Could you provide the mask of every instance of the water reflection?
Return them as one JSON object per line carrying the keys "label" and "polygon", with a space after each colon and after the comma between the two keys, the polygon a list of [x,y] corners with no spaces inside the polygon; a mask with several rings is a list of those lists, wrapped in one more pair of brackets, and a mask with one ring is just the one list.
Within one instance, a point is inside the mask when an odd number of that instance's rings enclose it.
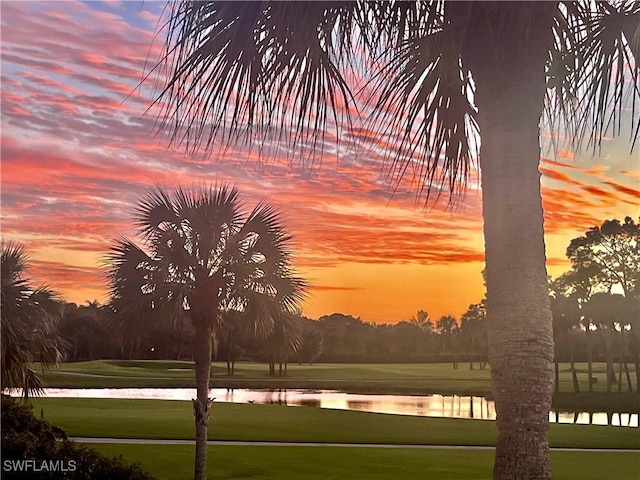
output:
{"label": "water reflection", "polygon": [[[445,396],[436,394],[425,396],[393,395],[372,395],[352,394],[331,390],[288,390],[210,389],[210,396],[215,397],[217,402],[272,404],[346,410],[353,410],[376,413],[437,417],[496,420],[495,403],[479,396]],[[195,397],[195,389],[181,388],[132,388],[110,389],[68,389],[46,388],[43,396],[50,397],[117,398],[144,399],[189,400]],[[549,415],[550,422],[638,427],[638,414],[593,412],[564,412],[552,411]],[[12,390],[11,395],[20,395],[20,390]]]}

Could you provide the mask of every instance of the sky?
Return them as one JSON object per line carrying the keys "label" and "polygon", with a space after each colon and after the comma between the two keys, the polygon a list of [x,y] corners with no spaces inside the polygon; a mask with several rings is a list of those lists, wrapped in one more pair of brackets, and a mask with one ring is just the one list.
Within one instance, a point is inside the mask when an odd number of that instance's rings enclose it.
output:
{"label": "sky", "polygon": [[[383,171],[372,133],[363,128],[344,132],[338,145],[335,136],[327,135],[333,153],[311,168],[293,162],[285,148],[276,147],[274,155],[265,162],[245,146],[235,146],[206,158],[168,145],[166,138],[153,134],[154,112],[146,112],[153,94],[149,81],[137,88],[160,52],[161,39],[154,38],[164,3],[131,1],[83,2],[64,1],[22,2],[1,1],[1,225],[3,241],[15,240],[25,244],[31,260],[29,274],[35,282],[48,284],[70,302],[107,301],[103,262],[109,243],[120,235],[134,236],[130,218],[136,201],[153,185],[168,186],[228,182],[236,185],[248,206],[265,199],[278,206],[294,239],[294,263],[312,287],[302,312],[313,319],[337,311],[366,321],[395,323],[425,309],[434,320],[447,313],[459,317],[471,303],[478,303],[484,295],[481,196],[473,178],[464,205],[452,211],[443,203],[425,209],[408,181],[396,190]],[[555,277],[570,268],[564,252],[570,240],[608,219],[640,214],[640,152],[629,153],[628,128],[619,139],[605,139],[600,157],[563,150],[545,154],[541,162],[548,270]]]}

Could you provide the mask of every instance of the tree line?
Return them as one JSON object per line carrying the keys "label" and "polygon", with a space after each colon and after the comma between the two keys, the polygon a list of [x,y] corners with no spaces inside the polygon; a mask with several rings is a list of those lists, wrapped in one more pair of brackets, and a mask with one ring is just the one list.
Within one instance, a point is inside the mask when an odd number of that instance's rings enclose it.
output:
{"label": "tree line", "polygon": [[[233,375],[235,361],[265,362],[270,375],[286,375],[288,363],[341,362],[450,362],[455,369],[463,362],[470,368],[486,368],[488,358],[486,304],[483,300],[470,306],[460,317],[448,315],[435,319],[422,309],[412,317],[392,324],[366,322],[350,315],[334,313],[311,320],[298,311],[281,317],[269,334],[262,334],[237,315],[228,317],[219,335],[212,356],[215,360],[227,362],[228,374]],[[640,226],[628,217],[624,221],[608,220],[571,241],[567,252],[572,268],[549,282],[555,341],[556,376],[559,362],[570,362],[574,391],[580,391],[575,362],[588,363],[588,379],[593,377],[592,362],[607,362],[607,390],[632,390],[633,383],[640,384],[640,305],[639,298],[640,256]],[[22,306],[31,305],[32,311],[25,315],[27,328],[40,333],[29,340],[38,346],[30,361],[42,359],[76,361],[100,359],[193,359],[194,328],[188,323],[165,322],[151,315],[114,323],[114,306],[93,301],[81,305],[57,300],[50,290],[42,288],[32,291],[29,302],[22,301]],[[3,249],[3,358],[13,355],[15,332],[4,329],[5,318],[11,315],[11,305],[5,306],[4,275],[12,271],[8,259],[25,256],[23,247],[11,243]],[[12,268],[26,267],[23,259]]]}

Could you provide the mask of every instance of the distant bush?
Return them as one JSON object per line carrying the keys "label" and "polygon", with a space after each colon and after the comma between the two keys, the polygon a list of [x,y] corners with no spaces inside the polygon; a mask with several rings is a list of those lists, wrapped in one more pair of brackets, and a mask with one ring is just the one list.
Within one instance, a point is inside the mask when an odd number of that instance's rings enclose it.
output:
{"label": "distant bush", "polygon": [[116,479],[139,480],[155,480],[152,476],[146,473],[136,464],[130,464],[121,457],[108,458],[96,451],[68,440],[64,431],[58,427],[38,419],[33,415],[32,406],[18,403],[14,398],[3,395],[1,419],[2,429],[1,445],[2,449],[2,479],[57,480],[109,480]]}

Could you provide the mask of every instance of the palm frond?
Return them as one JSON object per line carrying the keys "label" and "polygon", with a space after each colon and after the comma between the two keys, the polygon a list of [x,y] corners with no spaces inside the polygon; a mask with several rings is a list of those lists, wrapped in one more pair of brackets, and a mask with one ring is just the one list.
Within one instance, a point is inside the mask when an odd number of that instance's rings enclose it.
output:
{"label": "palm frond", "polygon": [[477,156],[475,109],[470,103],[473,86],[470,74],[462,67],[453,27],[445,23],[445,3],[440,1],[425,2],[253,2],[240,4],[232,2],[175,2],[170,10],[164,55],[158,65],[165,67],[168,79],[154,102],[160,107],[160,128],[171,128],[170,143],[185,144],[188,151],[209,153],[215,143],[227,145],[238,141],[268,147],[275,139],[304,160],[305,153],[312,159],[323,156],[325,129],[336,130],[338,140],[343,126],[353,127],[352,112],[359,112],[352,88],[345,75],[375,68],[374,93],[368,105],[374,110],[371,116],[378,138],[396,146],[383,154],[391,160],[388,177],[398,182],[409,172],[417,183],[419,195],[436,187],[453,201],[464,187],[471,163]]}
{"label": "palm frond", "polygon": [[[570,137],[572,148],[581,149],[584,142],[595,152],[599,151],[603,137],[607,134],[619,135],[625,108],[630,105],[632,122],[630,137],[633,149],[640,130],[640,116],[637,111],[640,98],[640,65],[639,61],[640,3],[631,1],[616,2],[564,2],[556,17],[555,31],[556,45],[550,56],[548,71],[549,85],[552,89],[548,99],[547,117],[554,132],[562,134],[563,129]],[[559,115],[560,121],[553,123]]]}
{"label": "palm frond", "polygon": [[438,188],[437,196],[445,191],[450,202],[455,203],[458,192],[463,192],[471,166],[478,156],[478,127],[475,119],[476,110],[470,99],[473,94],[473,85],[470,72],[463,68],[458,43],[459,36],[450,28],[422,37],[411,38],[401,45],[390,60],[378,73],[373,81],[373,111],[370,128],[393,147],[381,153],[392,160],[389,174],[398,183],[408,172],[417,183],[417,194],[425,196],[428,203],[432,188]]}
{"label": "palm frond", "polygon": [[33,286],[32,281],[26,275],[28,259],[24,245],[13,242],[2,243],[0,269],[2,276],[0,313],[2,318],[1,365],[3,386],[23,388],[23,396],[35,394],[42,388],[37,374],[31,368],[32,362],[40,362],[44,370],[61,360],[65,346],[56,331],[61,314],[61,308],[58,294],[45,285]]}
{"label": "palm frond", "polygon": [[354,104],[350,89],[330,55],[334,28],[339,16],[326,14],[333,8],[349,8],[349,3],[331,4],[300,2],[175,2],[169,10],[165,51],[160,63],[167,70],[159,69],[159,75],[168,75],[169,79],[154,101],[160,108],[159,129],[170,128],[170,143],[185,145],[188,152],[211,151],[215,141],[228,145],[238,141],[249,142],[254,138],[266,139],[277,136],[291,140],[290,148],[295,149],[304,142],[311,142],[315,146],[321,144],[326,124],[330,117],[339,125],[345,115],[341,106]]}
{"label": "palm frond", "polygon": [[156,187],[146,193],[139,203],[134,212],[134,222],[140,231],[145,236],[150,237],[162,230],[164,224],[174,225],[177,221],[177,212],[172,200],[166,190],[160,187]]}

